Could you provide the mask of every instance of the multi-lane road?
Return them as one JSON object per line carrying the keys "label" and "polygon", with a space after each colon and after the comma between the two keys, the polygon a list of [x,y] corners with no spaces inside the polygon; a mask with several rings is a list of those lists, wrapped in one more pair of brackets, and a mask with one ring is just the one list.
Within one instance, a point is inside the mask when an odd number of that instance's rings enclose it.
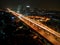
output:
{"label": "multi-lane road", "polygon": [[9,9],[8,10],[8,11],[18,18],[26,24],[31,27],[31,28],[42,36],[54,45],[60,45],[60,33],[57,32],[45,25],[40,22],[38,22],[29,18],[24,16],[21,14],[19,14]]}

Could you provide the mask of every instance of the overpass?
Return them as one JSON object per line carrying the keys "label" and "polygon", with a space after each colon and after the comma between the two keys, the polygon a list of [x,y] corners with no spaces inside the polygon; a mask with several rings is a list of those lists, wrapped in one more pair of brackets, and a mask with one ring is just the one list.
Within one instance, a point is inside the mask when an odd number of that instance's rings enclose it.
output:
{"label": "overpass", "polygon": [[35,31],[40,35],[42,36],[54,45],[60,45],[60,33],[59,33],[48,27],[40,22],[36,22],[36,21],[31,19],[28,17],[26,17],[21,14],[19,14],[9,9],[8,10],[9,12],[18,18],[23,22],[26,24]]}

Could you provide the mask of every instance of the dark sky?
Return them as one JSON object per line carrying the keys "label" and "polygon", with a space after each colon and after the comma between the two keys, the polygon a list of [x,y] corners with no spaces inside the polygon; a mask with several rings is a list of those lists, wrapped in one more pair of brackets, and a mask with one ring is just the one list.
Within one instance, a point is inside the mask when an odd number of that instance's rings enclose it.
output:
{"label": "dark sky", "polygon": [[60,12],[60,0],[0,0],[0,7],[6,7],[7,4],[7,7],[14,8],[15,8],[21,3],[23,3],[23,5],[27,4],[25,5],[30,5],[31,7],[38,8],[44,8],[48,10],[50,9],[51,10],[59,10]]}

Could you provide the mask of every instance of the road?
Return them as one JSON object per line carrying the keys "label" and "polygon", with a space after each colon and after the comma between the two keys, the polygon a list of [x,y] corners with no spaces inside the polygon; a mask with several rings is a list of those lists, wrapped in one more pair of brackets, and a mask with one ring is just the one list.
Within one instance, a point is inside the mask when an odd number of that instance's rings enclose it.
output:
{"label": "road", "polygon": [[33,29],[35,30],[33,31],[35,31],[41,35],[50,42],[54,45],[60,45],[60,34],[52,29],[48,27],[40,22],[36,22],[36,21],[24,16],[21,14],[19,14],[9,9],[8,9],[10,13],[11,13],[15,16],[17,17],[22,21]]}

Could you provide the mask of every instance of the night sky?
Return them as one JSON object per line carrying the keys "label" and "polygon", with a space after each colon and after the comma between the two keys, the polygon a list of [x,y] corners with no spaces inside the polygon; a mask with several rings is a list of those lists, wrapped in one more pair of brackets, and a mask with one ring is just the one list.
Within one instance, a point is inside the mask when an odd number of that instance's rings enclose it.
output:
{"label": "night sky", "polygon": [[22,3],[24,4],[22,5],[29,5],[34,8],[43,8],[49,10],[59,10],[60,12],[60,0],[0,0],[0,7],[8,7],[13,8],[17,8],[18,5]]}

